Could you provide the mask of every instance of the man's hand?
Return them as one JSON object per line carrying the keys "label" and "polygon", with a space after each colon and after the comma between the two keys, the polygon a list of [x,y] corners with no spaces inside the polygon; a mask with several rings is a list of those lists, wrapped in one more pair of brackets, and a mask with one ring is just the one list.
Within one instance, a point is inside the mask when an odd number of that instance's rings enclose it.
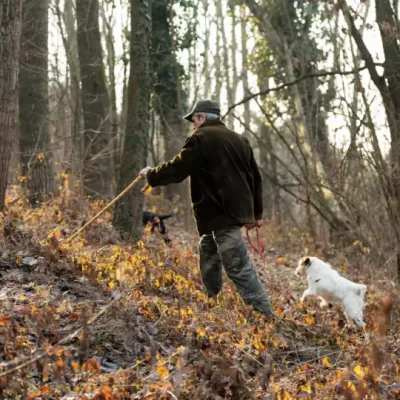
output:
{"label": "man's hand", "polygon": [[140,176],[147,178],[147,174],[152,168],[153,167],[146,166],[146,167],[142,169],[139,173]]}
{"label": "man's hand", "polygon": [[248,223],[244,224],[244,227],[248,230],[250,230],[256,227],[260,227],[263,226],[264,222],[262,219],[260,220],[258,220],[255,222]]}

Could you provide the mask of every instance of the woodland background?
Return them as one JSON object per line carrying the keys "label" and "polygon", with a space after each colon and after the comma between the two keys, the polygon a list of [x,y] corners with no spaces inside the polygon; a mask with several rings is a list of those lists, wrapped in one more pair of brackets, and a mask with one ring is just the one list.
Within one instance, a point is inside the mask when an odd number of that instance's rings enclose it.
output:
{"label": "woodland background", "polygon": [[[3,394],[15,399],[26,390],[35,398],[67,396],[68,391],[85,393],[72,377],[78,374],[86,392],[105,398],[124,398],[121,384],[130,396],[188,396],[250,398],[246,389],[265,394],[274,369],[278,396],[314,395],[360,398],[367,387],[380,398],[394,398],[398,395],[399,351],[394,322],[390,341],[382,341],[388,331],[392,298],[400,273],[400,33],[398,0],[298,0],[227,1],[189,0],[0,0],[0,201],[2,220],[3,315],[0,319],[3,351],[0,376]],[[137,186],[108,213],[96,222],[75,245],[62,242],[134,180],[141,168],[171,159],[180,149],[192,126],[181,118],[197,100],[207,98],[219,101],[225,124],[250,139],[263,174],[265,226],[261,234],[271,249],[267,265],[257,264],[279,312],[296,327],[279,332],[252,314],[230,288],[217,304],[210,304],[202,293],[196,263],[196,241],[187,182],[155,190],[145,197]],[[368,302],[368,329],[381,337],[363,352],[364,341],[338,332],[342,324],[320,312],[295,306],[297,287],[290,275],[297,259],[306,252],[326,258],[350,277],[374,284]],[[119,350],[124,373],[103,380],[100,360],[88,359],[94,334],[80,337],[84,350],[77,354],[57,345],[83,321],[83,334],[96,322],[89,319],[115,289],[129,295],[122,309],[133,315],[113,315],[121,324],[121,336],[107,342],[116,352],[103,350],[114,363]],[[142,208],[175,214],[169,227],[176,246],[168,249],[142,228]],[[36,353],[47,345],[50,362],[35,367],[31,384],[22,379],[10,389],[9,372],[17,365],[18,374],[30,373],[21,360],[34,348]],[[309,332],[308,342],[309,354],[303,354],[297,332]],[[82,275],[75,292],[66,283],[76,270]],[[97,340],[118,332],[116,320],[95,327],[99,333],[109,323],[113,328]],[[35,267],[20,279],[18,273],[27,267],[26,257],[33,257]],[[58,281],[64,282],[71,296],[69,306],[60,307],[65,291]],[[84,290],[90,311],[81,309],[79,294]],[[285,383],[284,378],[294,370],[300,379]],[[66,386],[43,384],[62,377]],[[124,332],[127,321],[136,320],[136,327]],[[193,358],[177,349],[179,345],[194,352]],[[143,363],[145,370],[128,368],[134,362]],[[262,365],[263,379],[254,369],[252,363]],[[215,378],[215,370],[227,372],[228,376]],[[39,300],[50,295],[53,306]],[[17,317],[22,310],[30,309],[26,317]],[[11,293],[17,303],[6,303]],[[132,343],[146,343],[137,349]],[[223,314],[231,307],[233,315]]]}

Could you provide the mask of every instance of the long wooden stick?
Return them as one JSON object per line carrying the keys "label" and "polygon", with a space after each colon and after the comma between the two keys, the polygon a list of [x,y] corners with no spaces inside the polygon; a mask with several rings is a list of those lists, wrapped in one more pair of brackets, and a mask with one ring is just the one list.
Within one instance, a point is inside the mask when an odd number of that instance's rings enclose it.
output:
{"label": "long wooden stick", "polygon": [[[139,182],[143,179],[145,178],[139,175],[131,184],[127,187],[116,197],[99,212],[75,233],[69,238],[66,241],[66,243],[70,243],[73,240],[84,230],[90,225],[108,209],[113,205],[120,199],[129,191]],[[142,192],[144,192],[151,186],[147,183],[143,189],[142,188]]]}

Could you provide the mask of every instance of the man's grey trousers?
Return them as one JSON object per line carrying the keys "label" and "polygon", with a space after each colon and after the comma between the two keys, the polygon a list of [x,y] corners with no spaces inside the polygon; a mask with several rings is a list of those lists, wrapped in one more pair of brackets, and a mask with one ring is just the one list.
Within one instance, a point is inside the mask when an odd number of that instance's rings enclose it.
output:
{"label": "man's grey trousers", "polygon": [[228,277],[235,285],[245,303],[250,304],[258,311],[267,316],[273,315],[269,298],[259,279],[256,271],[250,260],[240,227],[236,226],[217,230],[200,237],[200,269],[203,283],[210,297],[216,296],[222,289],[222,267],[223,265]]}

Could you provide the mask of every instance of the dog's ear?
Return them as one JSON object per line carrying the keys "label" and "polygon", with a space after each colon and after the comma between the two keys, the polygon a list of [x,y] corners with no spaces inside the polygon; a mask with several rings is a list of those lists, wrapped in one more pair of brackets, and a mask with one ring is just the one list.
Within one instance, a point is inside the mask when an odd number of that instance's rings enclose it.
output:
{"label": "dog's ear", "polygon": [[307,267],[311,264],[311,261],[309,257],[305,257],[303,260],[302,264]]}

